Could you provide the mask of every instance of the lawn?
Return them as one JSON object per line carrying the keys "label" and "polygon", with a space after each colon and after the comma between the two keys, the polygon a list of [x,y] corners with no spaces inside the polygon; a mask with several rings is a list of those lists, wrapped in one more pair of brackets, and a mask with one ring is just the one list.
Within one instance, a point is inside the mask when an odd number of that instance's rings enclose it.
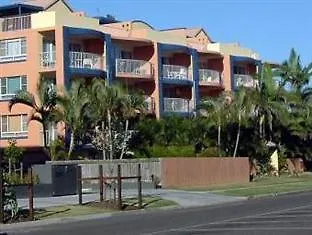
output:
{"label": "lawn", "polygon": [[194,190],[209,191],[218,194],[230,196],[244,196],[249,197],[266,195],[270,195],[282,193],[312,190],[312,174],[303,174],[299,176],[294,176],[282,175],[278,177],[270,176],[265,176],[257,179],[253,182],[248,183],[244,184],[238,184],[215,186],[203,188],[193,188],[188,190]]}
{"label": "lawn", "polygon": [[[44,208],[46,209],[35,210],[35,216],[36,220],[37,220],[68,217],[88,215],[94,214],[98,214],[112,212],[116,212],[116,210],[111,209],[107,208],[99,207],[92,206],[88,204],[83,205],[70,205],[54,207]],[[169,200],[166,200],[156,196],[147,196],[143,197],[142,201],[144,209],[148,209],[157,208],[168,206],[174,206],[178,205],[174,202]],[[123,203],[129,205],[137,205],[137,198],[124,199]]]}

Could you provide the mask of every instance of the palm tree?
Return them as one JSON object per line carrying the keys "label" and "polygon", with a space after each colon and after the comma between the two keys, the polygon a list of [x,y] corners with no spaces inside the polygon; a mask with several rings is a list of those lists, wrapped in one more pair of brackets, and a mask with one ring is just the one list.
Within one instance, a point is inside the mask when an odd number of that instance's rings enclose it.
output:
{"label": "palm tree", "polygon": [[205,99],[199,106],[200,114],[209,118],[211,118],[215,120],[218,127],[217,148],[218,146],[219,157],[221,157],[221,130],[222,126],[226,119],[228,113],[228,109],[230,104],[231,98],[231,94],[227,92],[223,92],[222,94],[217,97],[213,97]]}
{"label": "palm tree", "polygon": [[70,143],[67,157],[70,158],[76,143],[76,139],[83,134],[86,126],[85,120],[86,110],[90,102],[88,92],[83,82],[76,79],[71,85],[70,89],[64,89],[57,97],[57,108],[55,116],[57,121],[63,121],[66,128],[69,128],[70,132]]}
{"label": "palm tree", "polygon": [[273,120],[274,118],[278,119],[282,119],[284,117],[283,113],[285,114],[286,109],[285,102],[285,92],[283,87],[278,87],[274,79],[275,75],[274,70],[273,72],[269,65],[264,65],[259,75],[258,73],[259,86],[255,89],[250,92],[250,98],[253,102],[254,108],[254,113],[257,119],[259,126],[259,132],[260,138],[266,138],[265,130],[266,125],[268,125],[270,130],[269,137],[271,141],[271,136],[273,129]]}
{"label": "palm tree", "polygon": [[235,95],[230,107],[231,111],[230,111],[232,118],[238,125],[237,135],[236,137],[235,148],[233,154],[233,158],[235,158],[237,154],[238,147],[240,138],[242,122],[247,120],[252,114],[253,113],[252,108],[252,103],[250,98],[248,94],[249,92],[250,91],[244,88],[240,88],[238,92]]}
{"label": "palm tree", "polygon": [[37,98],[31,93],[27,91],[20,91],[16,94],[14,98],[10,100],[9,105],[9,111],[11,111],[13,107],[17,104],[22,104],[31,108],[31,113],[29,121],[36,121],[42,124],[43,131],[44,146],[46,150],[48,148],[47,144],[47,140],[46,133],[49,123],[51,123],[52,119],[52,114],[56,104],[56,98],[57,94],[55,88],[54,90],[53,84],[46,79],[41,78],[37,86]]}
{"label": "palm tree", "polygon": [[296,52],[294,49],[291,49],[290,55],[288,59],[282,63],[282,65],[279,69],[280,76],[284,79],[284,86],[288,81],[296,90],[300,90],[309,83],[309,80],[312,75],[312,63],[308,64],[307,66],[303,66],[300,57]]}

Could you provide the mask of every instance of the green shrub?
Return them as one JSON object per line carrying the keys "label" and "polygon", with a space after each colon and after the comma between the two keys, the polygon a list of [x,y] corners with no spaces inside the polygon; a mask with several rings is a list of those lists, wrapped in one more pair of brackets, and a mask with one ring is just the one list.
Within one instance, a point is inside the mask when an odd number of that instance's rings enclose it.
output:
{"label": "green shrub", "polygon": [[219,156],[218,149],[217,147],[209,147],[211,148],[207,148],[200,153],[196,155],[198,156],[196,157],[217,157]]}
{"label": "green shrub", "polygon": [[169,147],[161,146],[155,146],[146,148],[145,151],[136,152],[135,155],[138,158],[142,158],[146,157],[155,158],[174,157],[193,157],[195,156],[193,146],[189,145],[185,146],[167,146]]}

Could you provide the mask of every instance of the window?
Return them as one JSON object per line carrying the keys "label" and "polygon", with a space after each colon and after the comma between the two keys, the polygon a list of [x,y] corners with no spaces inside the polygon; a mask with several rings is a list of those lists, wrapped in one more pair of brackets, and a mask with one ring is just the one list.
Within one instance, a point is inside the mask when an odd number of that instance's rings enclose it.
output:
{"label": "window", "polygon": [[24,38],[17,38],[19,39],[1,40],[0,43],[0,62],[5,62],[18,61],[25,60],[26,58],[26,39]]}
{"label": "window", "polygon": [[23,137],[27,137],[28,133],[28,127],[27,116],[26,114],[22,114],[20,115],[5,115],[1,116],[1,138],[10,138]]}
{"label": "window", "polygon": [[1,87],[0,92],[0,100],[10,99],[13,98],[18,91],[22,90],[26,91],[27,89],[27,80],[26,76],[14,76],[16,77],[12,77],[0,78],[0,83]]}
{"label": "window", "polygon": [[132,59],[132,52],[126,51],[121,51],[121,59]]}

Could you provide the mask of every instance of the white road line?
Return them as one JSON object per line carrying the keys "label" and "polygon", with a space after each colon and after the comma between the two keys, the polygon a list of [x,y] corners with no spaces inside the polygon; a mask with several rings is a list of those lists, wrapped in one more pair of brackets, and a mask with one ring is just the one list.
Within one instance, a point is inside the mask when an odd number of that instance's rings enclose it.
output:
{"label": "white road line", "polygon": [[265,220],[261,221],[231,221],[223,223],[220,225],[233,224],[252,224],[273,223],[273,224],[276,223],[309,223],[312,221],[310,220]]}
{"label": "white road line", "polygon": [[302,209],[311,207],[312,205],[312,204],[307,204],[307,205],[289,208],[281,210],[272,211],[264,213],[257,214],[246,216],[239,217],[235,217],[230,219],[223,220],[209,223],[205,223],[194,225],[177,228],[175,228],[164,230],[157,231],[149,233],[144,233],[147,235],[147,234],[152,235],[164,233],[172,231],[174,232],[177,229],[190,229],[199,227],[204,226],[212,225],[216,224],[220,224],[231,221],[240,220],[248,218],[255,218],[263,216],[268,215],[290,211],[298,209]]}
{"label": "white road line", "polygon": [[259,218],[271,219],[278,218],[291,218],[306,217],[312,217],[312,213],[311,215],[274,215],[266,216],[256,217]]}
{"label": "white road line", "polygon": [[254,230],[261,231],[270,231],[274,230],[277,231],[292,230],[296,231],[297,230],[308,230],[308,231],[312,230],[312,227],[276,227],[272,228],[258,227],[254,227],[250,228],[220,228],[202,229],[184,229],[186,230],[179,229],[175,230],[171,230],[169,231],[176,232],[204,232],[223,231],[249,231],[251,230],[256,231]]}

